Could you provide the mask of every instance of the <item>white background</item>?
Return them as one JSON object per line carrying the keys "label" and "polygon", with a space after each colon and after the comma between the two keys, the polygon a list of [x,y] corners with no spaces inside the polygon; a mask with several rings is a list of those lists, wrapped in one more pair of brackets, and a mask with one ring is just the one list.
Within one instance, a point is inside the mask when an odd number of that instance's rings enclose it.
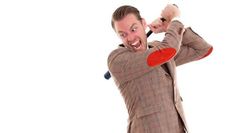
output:
{"label": "white background", "polygon": [[[24,0],[19,1],[15,0],[0,1],[0,133],[121,133],[126,133],[128,115],[122,98],[117,88],[112,80],[104,80],[103,75],[107,70],[107,55],[121,42],[111,28],[110,21],[112,12],[119,6],[123,4],[130,4],[137,7],[148,23],[158,17],[162,8],[170,1],[160,0],[145,0],[145,2],[140,0],[106,1],[95,1],[88,0],[79,2],[76,0],[42,0],[38,1]],[[184,106],[187,119],[191,133],[236,133],[236,107],[235,77],[232,77],[236,74],[235,67],[235,37],[236,24],[235,17],[236,8],[230,0],[211,1],[197,0],[190,0],[180,1],[175,1],[181,9],[183,23],[187,25],[191,25],[193,29],[214,46],[214,51],[208,58],[178,67],[178,80],[180,91],[184,100]],[[161,39],[161,35],[152,35],[148,40]]]}

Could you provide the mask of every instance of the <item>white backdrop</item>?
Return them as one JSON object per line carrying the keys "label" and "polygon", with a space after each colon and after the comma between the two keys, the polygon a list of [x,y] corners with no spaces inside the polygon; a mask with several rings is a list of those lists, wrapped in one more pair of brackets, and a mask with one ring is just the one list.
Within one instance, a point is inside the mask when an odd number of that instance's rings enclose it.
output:
{"label": "white backdrop", "polygon": [[[162,8],[170,1],[160,0],[148,0],[144,1],[138,0],[109,1],[111,0],[93,1],[89,0],[79,2],[75,0],[42,0],[38,1],[24,0],[20,1],[14,0],[0,1],[0,133],[117,133],[125,133],[127,124],[128,115],[122,98],[117,88],[112,80],[104,80],[103,75],[107,70],[107,56],[120,42],[110,25],[111,14],[117,7],[123,4],[130,4],[136,6],[148,23],[158,17]],[[235,68],[235,32],[236,28],[235,15],[235,7],[230,0],[211,1],[195,0],[177,1],[173,1],[178,4],[182,12],[181,18],[186,25],[191,25],[193,29],[214,46],[214,51],[208,58],[199,61],[184,65],[178,68],[178,80],[180,91],[184,100],[184,108],[191,133],[236,133],[236,116],[235,101],[236,103],[235,81],[233,77],[236,73]],[[162,35],[152,35],[148,40],[161,39]]]}

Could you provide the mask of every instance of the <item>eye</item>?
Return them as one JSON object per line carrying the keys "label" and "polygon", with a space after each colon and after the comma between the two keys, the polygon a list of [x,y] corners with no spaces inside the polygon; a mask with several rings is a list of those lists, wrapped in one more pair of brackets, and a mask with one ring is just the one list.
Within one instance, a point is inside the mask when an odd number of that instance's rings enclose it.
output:
{"label": "eye", "polygon": [[125,33],[121,33],[118,35],[122,38],[125,38],[126,36],[126,34]]}
{"label": "eye", "polygon": [[137,31],[137,27],[134,27],[130,30],[133,32]]}

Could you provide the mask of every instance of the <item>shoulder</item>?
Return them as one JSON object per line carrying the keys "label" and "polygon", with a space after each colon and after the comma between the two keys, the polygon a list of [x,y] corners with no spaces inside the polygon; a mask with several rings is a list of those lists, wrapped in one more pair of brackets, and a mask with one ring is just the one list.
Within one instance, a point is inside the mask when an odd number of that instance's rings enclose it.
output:
{"label": "shoulder", "polygon": [[131,52],[129,50],[122,45],[119,45],[119,47],[111,51],[108,57],[108,62],[109,62],[113,60],[120,55],[125,54],[123,53]]}

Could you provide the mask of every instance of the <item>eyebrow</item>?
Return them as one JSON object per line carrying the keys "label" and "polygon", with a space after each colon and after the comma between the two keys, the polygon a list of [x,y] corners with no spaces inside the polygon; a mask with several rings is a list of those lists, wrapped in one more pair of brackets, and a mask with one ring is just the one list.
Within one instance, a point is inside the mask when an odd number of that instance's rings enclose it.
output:
{"label": "eyebrow", "polygon": [[131,25],[130,30],[132,30],[132,28],[136,25],[138,24],[136,23],[135,23]]}
{"label": "eyebrow", "polygon": [[[133,23],[130,27],[129,29],[132,30],[132,29],[136,24],[137,26],[137,23]],[[118,33],[125,33],[122,31],[118,31]]]}

